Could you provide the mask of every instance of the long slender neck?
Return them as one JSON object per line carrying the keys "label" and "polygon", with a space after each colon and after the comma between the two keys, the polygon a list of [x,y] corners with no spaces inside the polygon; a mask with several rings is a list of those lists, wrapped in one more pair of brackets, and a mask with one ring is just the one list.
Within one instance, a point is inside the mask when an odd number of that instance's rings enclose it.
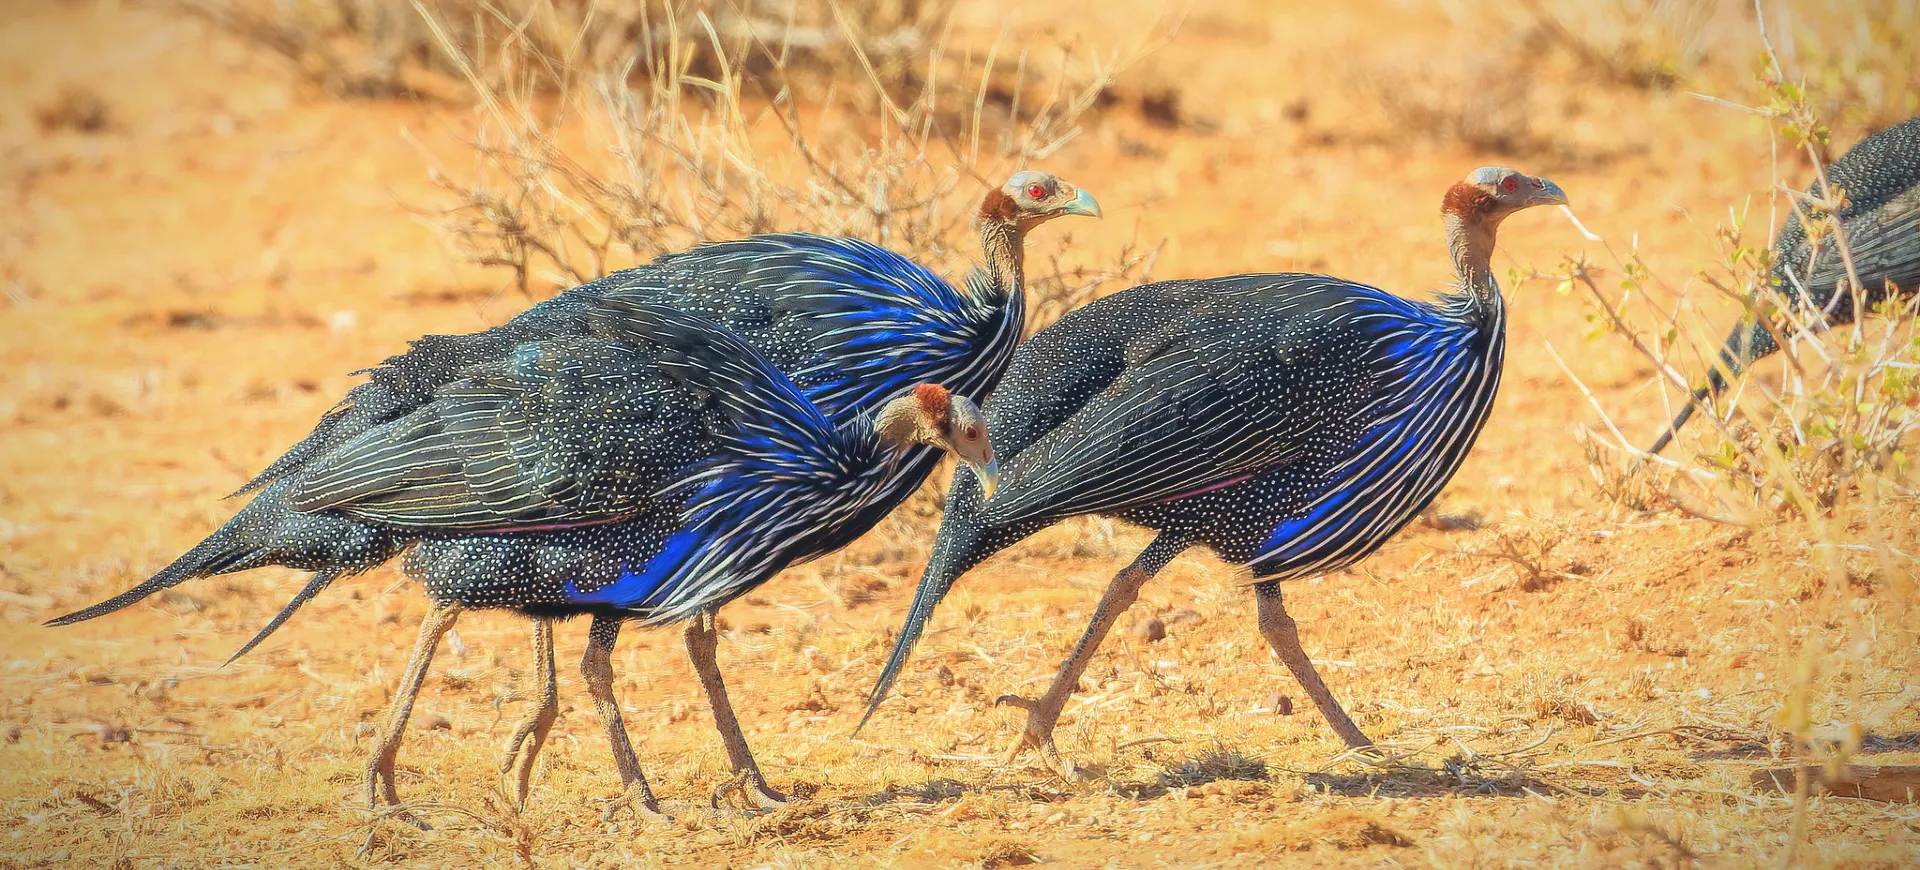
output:
{"label": "long slender neck", "polygon": [[1448,244],[1460,286],[1478,296],[1497,291],[1490,263],[1495,234],[1476,221],[1451,214],[1446,216]]}
{"label": "long slender neck", "polygon": [[1491,260],[1499,218],[1484,208],[1486,194],[1471,186],[1462,184],[1450,191],[1443,208],[1449,249],[1455,268],[1458,283],[1472,310],[1486,322],[1500,305],[1499,291],[1492,271]]}
{"label": "long slender neck", "polygon": [[996,216],[983,216],[978,223],[984,259],[984,268],[993,290],[1003,299],[1019,291],[1024,284],[1024,232],[1015,221]]}

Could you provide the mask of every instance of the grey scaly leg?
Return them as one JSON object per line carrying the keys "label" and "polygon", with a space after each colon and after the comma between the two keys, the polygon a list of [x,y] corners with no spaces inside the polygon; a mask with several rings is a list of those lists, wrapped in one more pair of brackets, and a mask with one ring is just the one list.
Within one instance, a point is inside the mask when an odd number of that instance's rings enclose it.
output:
{"label": "grey scaly leg", "polygon": [[617,617],[595,614],[591,625],[588,644],[581,666],[583,677],[606,729],[616,765],[624,786],[624,793],[607,806],[604,816],[608,821],[622,807],[632,807],[643,820],[672,821],[661,809],[644,776],[629,739],[612,686],[613,678],[611,655],[618,639],[622,620]]}
{"label": "grey scaly leg", "polygon": [[1255,585],[1259,629],[1272,648],[1310,697],[1335,731],[1350,748],[1365,748],[1374,745],[1346,713],[1318,674],[1300,643],[1295,622],[1285,610],[1278,582],[1267,582]]}
{"label": "grey scaly leg", "polygon": [[553,642],[553,628],[551,619],[535,618],[532,622],[532,645],[535,653],[539,695],[538,702],[521,721],[507,743],[507,752],[500,771],[504,775],[511,772],[514,777],[516,807],[525,808],[536,760],[558,715],[558,687]]}
{"label": "grey scaly leg", "polygon": [[700,679],[736,778],[715,793],[713,802],[717,805],[721,796],[730,791],[738,791],[745,802],[761,809],[772,809],[786,804],[789,798],[768,786],[749,749],[730,702],[716,661],[717,633],[713,611],[707,610],[688,622],[683,636],[689,656]]}
{"label": "grey scaly leg", "polygon": [[[387,806],[391,816],[426,831],[430,827],[399,806],[401,805],[394,780],[394,766],[407,723],[440,639],[452,626],[461,611],[460,605],[430,602],[407,666],[388,712],[382,736],[366,766],[368,806],[378,814]],[[372,848],[373,836],[370,831],[363,853]]]}
{"label": "grey scaly leg", "polygon": [[1142,587],[1187,546],[1163,533],[1112,579],[1083,635],[1044,695],[1035,700],[1006,694],[995,700],[996,706],[1005,704],[1025,709],[1028,714],[1024,729],[1004,756],[1009,765],[1028,748],[1036,750],[1044,763],[1062,777],[1072,779],[1076,774],[1075,766],[1058,753],[1052,736],[1062,710],[1094,653],[1122,614],[1135,602]]}

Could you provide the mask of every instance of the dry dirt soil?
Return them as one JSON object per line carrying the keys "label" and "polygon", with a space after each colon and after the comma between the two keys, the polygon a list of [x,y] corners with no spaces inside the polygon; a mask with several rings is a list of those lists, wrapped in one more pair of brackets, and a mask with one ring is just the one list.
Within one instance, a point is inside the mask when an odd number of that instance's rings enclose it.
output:
{"label": "dry dirt soil", "polygon": [[[933,500],[923,498],[847,551],[792,570],[726,611],[720,658],[751,741],[774,786],[805,798],[764,816],[709,804],[727,763],[676,632],[629,630],[615,658],[627,721],[671,825],[601,818],[619,783],[576,669],[586,625],[560,625],[562,715],[524,811],[504,800],[498,754],[531,684],[527,625],[508,614],[469,613],[437,661],[401,756],[399,786],[435,830],[375,824],[361,806],[363,758],[425,606],[420,591],[390,566],[334,585],[257,652],[220,666],[302,582],[279,569],[194,582],[108,618],[58,630],[40,622],[138,583],[231,515],[227,494],[306,430],[370,366],[422,333],[470,331],[503,321],[527,302],[492,273],[464,267],[418,210],[441,201],[425,172],[432,159],[460,160],[464,105],[330,97],[271,53],[192,18],[133,3],[12,0],[0,19],[0,658],[0,866],[1010,866],[1758,866],[1783,860],[1796,837],[1794,799],[1749,779],[1787,757],[1782,711],[1800,709],[1874,765],[1911,761],[1920,741],[1912,588],[1875,574],[1824,592],[1804,529],[1625,510],[1597,494],[1576,431],[1599,419],[1546,349],[1552,345],[1630,434],[1649,436],[1666,413],[1648,366],[1618,341],[1590,340],[1592,304],[1543,280],[1508,281],[1511,333],[1505,385],[1480,444],[1433,511],[1356,569],[1292,585],[1288,597],[1310,653],[1366,730],[1398,754],[1394,764],[1353,762],[1257,635],[1243,575],[1196,552],[1155,580],[1097,657],[1061,724],[1060,747],[1091,774],[1077,783],[999,757],[1021,720],[994,697],[1043,687],[1109,578],[1146,538],[1102,520],[1067,523],[967,575],[937,618],[898,694],[858,737],[850,735],[931,543]],[[1502,155],[1392,124],[1354,83],[1368,65],[1531,48],[1456,29],[1424,4],[1354,0],[1289,8],[1245,1],[1200,5],[1137,74],[1181,93],[1179,123],[1119,103],[1049,164],[1099,196],[1108,218],[1073,228],[1076,249],[1109,253],[1131,238],[1167,239],[1156,277],[1319,269],[1418,296],[1447,280],[1438,195],[1475,165],[1504,162],[1560,182],[1592,230],[1680,280],[1718,256],[1713,226],[1766,193],[1774,177],[1764,123],[1681,94],[1544,74],[1524,99],[1554,119],[1526,149]],[[1892,868],[1920,862],[1920,809],[1816,794],[1803,805],[1800,865]],[[1034,43],[1111,37],[1151,17],[1145,3],[1027,4],[1017,21]],[[1497,265],[1523,276],[1602,249],[1549,212],[1509,220]],[[1911,515],[1888,527],[1910,542]]]}

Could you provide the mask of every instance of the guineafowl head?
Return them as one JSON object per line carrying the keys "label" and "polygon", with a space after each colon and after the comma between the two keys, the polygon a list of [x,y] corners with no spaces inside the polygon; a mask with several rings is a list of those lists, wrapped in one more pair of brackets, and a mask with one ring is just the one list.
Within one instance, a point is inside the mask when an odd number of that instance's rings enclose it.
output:
{"label": "guineafowl head", "polygon": [[1461,287],[1471,289],[1483,307],[1497,298],[1490,264],[1497,230],[1505,218],[1519,211],[1541,205],[1567,205],[1568,199],[1560,187],[1547,179],[1529,176],[1508,168],[1491,166],[1477,169],[1448,190],[1443,200],[1442,211],[1447,224],[1447,240]]}
{"label": "guineafowl head", "polygon": [[1102,213],[1098,204],[1091,195],[1051,173],[1028,170],[1014,174],[1002,187],[989,191],[982,203],[979,216],[982,220],[1015,224],[1023,231],[1062,215],[1100,217]]}
{"label": "guineafowl head", "polygon": [[1558,185],[1547,179],[1527,175],[1505,167],[1489,166],[1476,169],[1448,191],[1442,210],[1450,215],[1469,220],[1491,228],[1513,213],[1536,206],[1568,204],[1567,197]]}
{"label": "guineafowl head", "polygon": [[951,452],[974,472],[981,482],[983,495],[991,497],[997,483],[997,468],[986,421],[980,409],[966,397],[953,394],[939,384],[920,384],[906,394],[888,403],[876,418],[875,429],[882,440],[892,445],[923,444]]}

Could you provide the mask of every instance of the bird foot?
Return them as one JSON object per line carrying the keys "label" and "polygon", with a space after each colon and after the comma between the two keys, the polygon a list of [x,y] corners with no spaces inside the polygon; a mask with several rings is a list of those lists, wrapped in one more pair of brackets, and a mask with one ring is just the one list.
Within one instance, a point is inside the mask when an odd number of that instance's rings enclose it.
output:
{"label": "bird foot", "polygon": [[536,762],[547,736],[547,729],[532,725],[524,725],[509,739],[506,752],[500,768],[500,775],[505,776],[511,775],[515,793],[515,807],[524,809],[529,796],[531,780]]}
{"label": "bird foot", "polygon": [[673,823],[673,817],[662,811],[656,799],[644,782],[636,782],[629,785],[623,794],[608,801],[602,813],[603,822],[613,822],[616,815],[621,809],[631,809],[641,822],[664,823]]}
{"label": "bird foot", "polygon": [[741,771],[714,791],[711,798],[711,806],[718,808],[726,798],[738,795],[742,806],[748,810],[771,811],[785,806],[791,801],[789,797],[767,785],[757,773],[750,771]]}
{"label": "bird foot", "polygon": [[1033,749],[1044,764],[1058,776],[1069,781],[1078,781],[1086,778],[1082,770],[1061,755],[1056,748],[1052,734],[1057,721],[1057,711],[1037,700],[1005,694],[995,701],[995,706],[1006,705],[1028,710],[1027,723],[1003,756],[1002,763],[1009,766],[1015,763],[1026,750]]}
{"label": "bird foot", "polygon": [[357,854],[362,860],[370,856],[379,838],[380,822],[389,819],[401,822],[422,831],[433,831],[431,826],[397,804],[392,804],[384,807],[376,805],[372,809],[375,815],[370,829]]}
{"label": "bird foot", "polygon": [[378,756],[368,767],[368,805],[376,820],[391,819],[407,824],[421,831],[429,831],[433,828],[404,807],[397,793],[395,773],[391,762],[381,763]]}

